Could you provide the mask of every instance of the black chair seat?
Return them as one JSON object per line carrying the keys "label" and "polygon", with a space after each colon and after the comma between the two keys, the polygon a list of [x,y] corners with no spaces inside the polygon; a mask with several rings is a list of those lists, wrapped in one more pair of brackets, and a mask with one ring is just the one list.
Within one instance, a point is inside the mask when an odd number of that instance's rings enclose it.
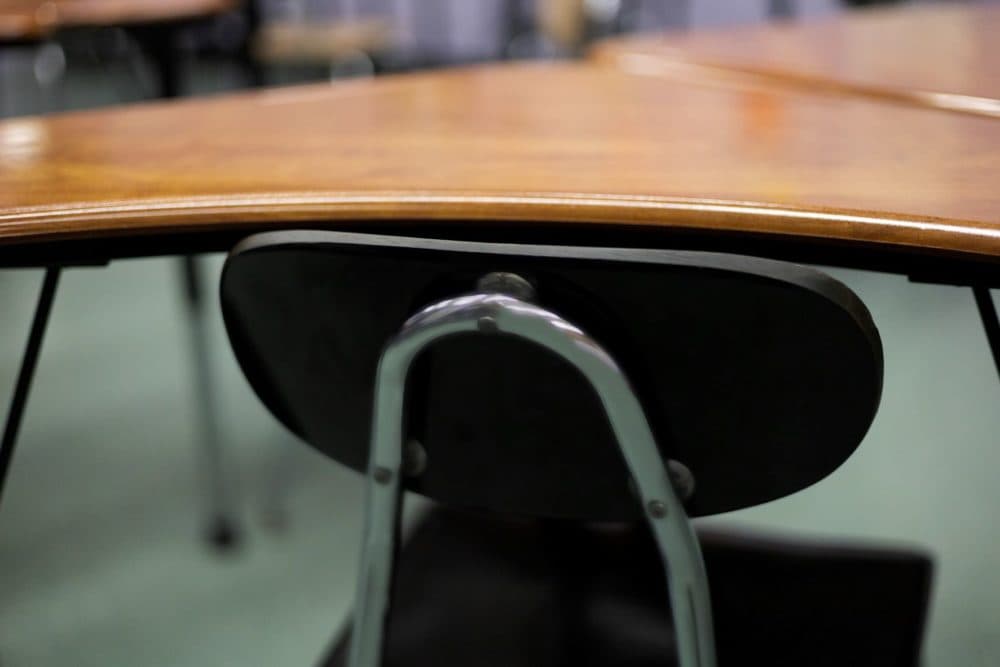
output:
{"label": "black chair seat", "polygon": [[[563,522],[514,521],[438,508],[423,519],[401,550],[385,652],[384,667],[438,667],[456,665],[491,667],[663,667],[675,664],[671,616],[662,592],[666,583],[655,546],[643,524],[593,526]],[[770,666],[775,667],[914,667],[918,666],[932,575],[932,560],[921,551],[772,536],[716,528],[698,531],[710,584],[720,667]],[[348,641],[344,633],[322,664],[326,667],[344,667]]]}

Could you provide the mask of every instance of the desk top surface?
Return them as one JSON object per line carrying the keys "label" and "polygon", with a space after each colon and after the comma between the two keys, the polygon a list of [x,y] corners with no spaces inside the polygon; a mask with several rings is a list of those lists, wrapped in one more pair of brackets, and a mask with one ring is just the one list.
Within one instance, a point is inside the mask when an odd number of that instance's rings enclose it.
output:
{"label": "desk top surface", "polygon": [[0,7],[0,39],[16,40],[37,39],[59,28],[89,26],[125,25],[177,20],[210,15],[233,9],[238,4],[236,0],[5,0]]}
{"label": "desk top surface", "polygon": [[659,61],[663,74],[679,78],[740,75],[765,81],[837,92],[860,93],[899,101],[1000,117],[1000,5],[949,5],[939,4],[912,7],[858,10],[830,19],[795,22],[781,22],[734,29],[642,35],[602,42],[591,53],[591,58],[626,68],[651,68]]}
{"label": "desk top surface", "polygon": [[691,86],[587,66],[551,64],[472,68],[294,88],[0,122],[0,246],[74,240],[291,227],[337,227],[349,221],[374,230],[382,223],[419,224],[546,223],[560,230],[596,224],[729,236],[740,235],[945,253],[982,259],[1000,257],[1000,124],[991,119],[876,103],[869,100]]}

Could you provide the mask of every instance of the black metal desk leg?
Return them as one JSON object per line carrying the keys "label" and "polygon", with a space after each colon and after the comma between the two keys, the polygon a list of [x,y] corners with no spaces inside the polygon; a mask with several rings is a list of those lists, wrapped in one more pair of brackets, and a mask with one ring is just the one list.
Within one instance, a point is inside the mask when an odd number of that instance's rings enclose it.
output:
{"label": "black metal desk leg", "polygon": [[142,50],[152,62],[157,76],[157,97],[163,99],[171,99],[181,96],[181,71],[177,46],[178,32],[176,24],[168,24],[156,24],[133,29],[132,34],[137,40]]}
{"label": "black metal desk leg", "polygon": [[[178,259],[188,310],[188,319],[196,385],[195,394],[198,405],[202,460],[200,466],[204,472],[209,502],[207,538],[212,546],[221,550],[232,548],[238,544],[239,534],[229,482],[226,475],[222,446],[216,414],[215,387],[210,369],[209,338],[206,307],[202,293],[202,279],[198,258],[186,256]],[[177,46],[177,34],[179,23],[147,26],[133,31],[143,50],[153,63],[158,77],[158,97],[162,99],[178,98],[182,91],[181,71]]]}
{"label": "black metal desk leg", "polygon": [[2,499],[7,475],[27,401],[34,373],[36,367],[61,271],[61,267],[51,267],[46,270],[24,354],[11,401],[0,447],[0,502]]}
{"label": "black metal desk leg", "polygon": [[246,33],[238,52],[239,60],[244,70],[248,87],[258,88],[266,85],[266,73],[263,65],[256,57],[253,52],[253,39],[257,35],[262,23],[261,13],[258,0],[252,0],[243,4],[243,14],[245,21]]}
{"label": "black metal desk leg", "polygon": [[1000,323],[989,288],[981,286],[973,286],[972,288],[978,310],[983,324],[987,339],[998,374],[1000,377]]}
{"label": "black metal desk leg", "polygon": [[221,437],[217,417],[216,394],[210,365],[209,336],[207,316],[202,289],[203,282],[198,257],[186,256],[181,261],[185,291],[185,300],[188,310],[188,319],[195,380],[195,389],[201,441],[199,449],[202,459],[199,463],[199,469],[203,472],[209,500],[208,539],[213,546],[220,549],[227,549],[236,546],[239,540],[239,531],[234,511],[233,494],[225,470]]}

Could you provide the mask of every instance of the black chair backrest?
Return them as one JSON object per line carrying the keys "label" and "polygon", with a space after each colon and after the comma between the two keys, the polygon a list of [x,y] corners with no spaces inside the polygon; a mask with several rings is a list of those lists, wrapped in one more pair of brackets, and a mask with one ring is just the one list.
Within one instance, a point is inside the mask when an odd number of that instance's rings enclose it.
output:
{"label": "black chair backrest", "polygon": [[[244,241],[231,253],[223,273],[221,295],[224,318],[236,356],[259,397],[286,426],[330,457],[360,471],[367,461],[375,373],[382,348],[412,314],[439,300],[474,292],[480,276],[499,271],[516,273],[534,284],[537,302],[587,331],[614,356],[634,386],[665,458],[677,460],[692,470],[697,487],[686,508],[694,516],[737,509],[785,496],[823,479],[849,457],[865,435],[879,404],[882,375],[881,341],[866,309],[848,287],[810,268],[751,257],[656,250],[473,243],[315,231],[261,233]],[[640,509],[628,486],[628,475],[598,399],[577,371],[545,350],[511,337],[468,334],[444,340],[422,354],[407,383],[408,434],[421,443],[428,457],[424,473],[408,479],[405,487],[453,505],[518,514],[608,520],[633,519]]]}

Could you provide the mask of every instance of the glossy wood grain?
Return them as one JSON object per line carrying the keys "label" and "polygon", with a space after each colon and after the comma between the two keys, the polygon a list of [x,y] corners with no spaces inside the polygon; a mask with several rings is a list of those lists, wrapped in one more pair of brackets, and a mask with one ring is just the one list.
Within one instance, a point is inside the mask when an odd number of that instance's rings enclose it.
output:
{"label": "glossy wood grain", "polygon": [[596,223],[839,242],[921,251],[929,249],[980,257],[1000,257],[1000,191],[995,187],[1000,160],[1000,123],[987,119],[846,99],[665,84],[603,68],[556,64],[474,68],[296,88],[0,123],[0,243],[36,243],[45,241],[272,227],[335,226],[346,221],[410,221],[417,233],[428,220],[475,226],[480,221],[544,222],[574,226]]}
{"label": "glossy wood grain", "polygon": [[11,40],[24,40],[41,38],[58,29],[75,27],[142,24],[188,19],[211,15],[232,9],[239,5],[237,0],[3,0],[0,4],[0,39]]}
{"label": "glossy wood grain", "polygon": [[591,59],[628,70],[637,70],[677,79],[722,79],[778,84],[835,93],[864,94],[878,98],[969,113],[1000,117],[1000,5],[934,4],[849,12],[827,20],[776,23],[736,29],[636,36],[601,43],[592,50]]}

